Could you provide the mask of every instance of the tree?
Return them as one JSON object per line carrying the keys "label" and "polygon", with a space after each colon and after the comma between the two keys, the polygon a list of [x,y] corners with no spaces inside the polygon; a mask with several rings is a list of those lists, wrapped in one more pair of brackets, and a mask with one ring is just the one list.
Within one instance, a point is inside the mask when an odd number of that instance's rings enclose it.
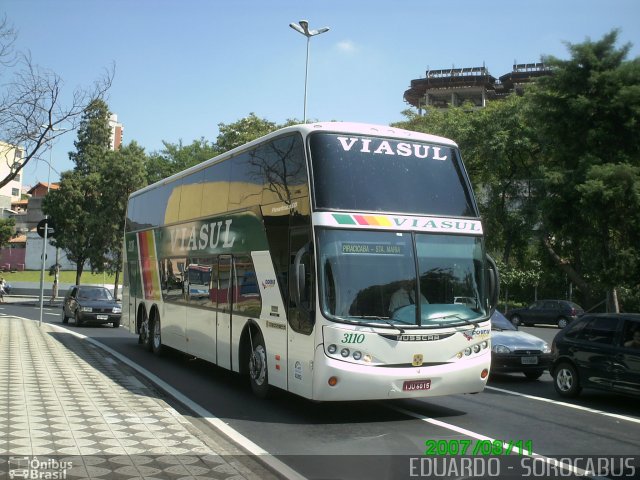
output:
{"label": "tree", "polygon": [[2,218],[0,221],[0,247],[3,247],[7,245],[9,241],[14,235],[15,220],[12,218]]}
{"label": "tree", "polygon": [[127,145],[114,152],[109,152],[106,162],[102,163],[100,171],[101,181],[101,205],[99,213],[105,239],[103,252],[93,251],[99,255],[91,259],[92,267],[110,274],[115,274],[114,293],[117,299],[119,275],[123,260],[123,245],[126,209],[129,195],[146,184],[145,171],[145,156],[144,149],[134,142]]}
{"label": "tree", "polygon": [[0,188],[12,181],[29,162],[41,160],[55,138],[76,127],[81,116],[92,99],[99,98],[110,88],[114,70],[108,71],[89,88],[78,88],[74,90],[68,104],[63,105],[63,79],[54,72],[36,65],[29,54],[16,52],[14,48],[14,44],[17,34],[5,16],[0,22],[0,73],[10,78],[3,83],[0,95],[0,138],[10,145],[24,147],[23,157],[15,157],[9,164],[9,172],[4,178],[0,178]]}
{"label": "tree", "polygon": [[165,141],[163,143],[165,148],[161,152],[148,155],[145,165],[147,182],[151,184],[168,177],[192,166],[214,157],[219,153],[218,147],[202,137],[186,147],[180,140],[176,145]]}
{"label": "tree", "polygon": [[79,284],[86,262],[103,257],[109,243],[110,233],[107,226],[103,225],[101,215],[102,203],[101,194],[102,190],[101,173],[102,166],[106,163],[109,150],[109,109],[103,100],[93,100],[87,108],[81,120],[78,132],[78,140],[74,142],[76,150],[68,155],[75,164],[74,170],[65,172],[61,175],[60,188],[49,192],[43,203],[43,213],[50,215],[56,226],[55,245],[65,251],[69,259],[76,263],[76,283]]}
{"label": "tree", "polygon": [[540,79],[526,96],[531,106],[530,111],[539,139],[543,177],[539,200],[544,245],[551,258],[587,296],[601,288],[608,290],[609,310],[618,310],[616,289],[640,278],[640,254],[637,249],[640,222],[638,206],[638,168],[640,164],[640,59],[626,60],[631,45],[616,47],[618,32],[614,30],[596,42],[588,40],[580,44],[567,44],[572,57],[568,61],[547,56],[544,63],[552,68],[552,75]]}
{"label": "tree", "polygon": [[218,123],[219,134],[216,140],[216,145],[220,153],[226,152],[276,130],[280,128],[276,123],[263,119],[259,118],[252,112],[248,116],[230,124]]}

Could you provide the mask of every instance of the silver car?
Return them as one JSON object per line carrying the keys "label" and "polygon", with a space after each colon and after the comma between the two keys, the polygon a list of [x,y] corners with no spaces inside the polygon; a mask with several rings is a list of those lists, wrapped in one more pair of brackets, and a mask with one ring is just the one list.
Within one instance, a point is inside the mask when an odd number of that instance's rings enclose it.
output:
{"label": "silver car", "polygon": [[505,373],[512,372],[522,372],[529,380],[536,380],[550,367],[552,360],[551,349],[547,342],[535,336],[519,330],[499,312],[495,311],[491,318],[491,337],[492,349],[491,372]]}

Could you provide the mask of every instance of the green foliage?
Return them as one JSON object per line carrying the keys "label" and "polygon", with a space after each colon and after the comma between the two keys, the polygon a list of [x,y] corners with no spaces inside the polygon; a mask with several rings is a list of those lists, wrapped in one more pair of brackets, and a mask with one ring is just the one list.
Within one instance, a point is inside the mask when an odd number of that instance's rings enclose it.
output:
{"label": "green foliage", "polygon": [[165,148],[160,152],[150,154],[146,159],[145,166],[147,183],[151,184],[211,158],[220,153],[216,145],[210,143],[206,139],[202,138],[186,146],[180,140],[176,145],[165,141],[163,143]]}
{"label": "green foliage", "polygon": [[2,218],[0,221],[0,247],[6,246],[11,238],[13,237],[15,229],[15,220],[12,218]]}
{"label": "green foliage", "polygon": [[106,162],[102,164],[100,169],[101,183],[100,209],[97,213],[104,228],[104,244],[101,251],[93,251],[90,259],[92,270],[100,272],[105,271],[110,274],[116,274],[121,268],[123,259],[122,250],[122,240],[124,236],[124,220],[126,212],[128,198],[130,194],[146,185],[145,168],[145,150],[134,141],[116,151],[109,152]]}
{"label": "green foliage", "polygon": [[84,173],[88,173],[95,172],[104,161],[110,146],[109,110],[107,105],[102,99],[94,99],[87,107],[82,117],[78,131],[78,138],[74,143],[76,150],[75,152],[69,152],[69,158],[75,165],[75,170]]}
{"label": "green foliage", "polygon": [[64,250],[68,258],[76,264],[76,282],[80,283],[85,262],[102,250],[103,244],[104,228],[96,214],[100,208],[100,177],[98,173],[84,174],[77,170],[62,172],[59,190],[50,190],[43,203],[43,211],[52,218],[56,226],[56,235],[53,244]]}
{"label": "green foliage", "polygon": [[548,56],[544,62],[553,68],[553,75],[541,79],[525,96],[530,106],[531,120],[539,138],[542,179],[538,193],[538,207],[541,214],[541,226],[557,264],[567,272],[576,283],[581,282],[587,290],[611,289],[627,285],[640,277],[640,254],[637,249],[640,226],[638,219],[638,191],[640,159],[640,60],[626,61],[630,46],[616,47],[618,32],[612,31],[596,42],[589,40],[577,45],[568,45],[572,57],[567,61]]}
{"label": "green foliage", "polygon": [[245,144],[255,139],[272,132],[280,128],[276,123],[256,117],[255,113],[250,113],[248,116],[230,124],[218,123],[219,134],[216,140],[216,145],[220,152],[225,152],[237,147]]}

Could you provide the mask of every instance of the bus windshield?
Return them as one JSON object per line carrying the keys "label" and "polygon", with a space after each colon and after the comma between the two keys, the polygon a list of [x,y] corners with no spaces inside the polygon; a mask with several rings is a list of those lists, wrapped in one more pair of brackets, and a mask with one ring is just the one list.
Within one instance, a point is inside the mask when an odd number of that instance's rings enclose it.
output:
{"label": "bus windshield", "polygon": [[380,326],[391,325],[397,328],[412,327],[433,328],[460,325],[476,322],[486,315],[482,241],[481,237],[382,231],[318,229],[318,245],[321,306],[324,315],[331,320]]}
{"label": "bus windshield", "polygon": [[314,199],[316,209],[336,209],[348,211],[389,212],[424,215],[435,215],[457,217],[478,217],[469,187],[466,182],[461,160],[456,147],[363,136],[313,133],[309,141],[313,177]]}

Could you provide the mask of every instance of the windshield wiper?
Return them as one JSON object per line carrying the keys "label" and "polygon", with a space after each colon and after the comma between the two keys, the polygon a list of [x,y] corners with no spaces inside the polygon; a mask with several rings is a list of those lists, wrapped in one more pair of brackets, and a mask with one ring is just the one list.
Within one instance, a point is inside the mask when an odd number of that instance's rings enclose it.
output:
{"label": "windshield wiper", "polygon": [[358,316],[360,317],[355,317],[353,318],[369,319],[378,320],[400,331],[401,334],[405,334],[405,330],[393,323],[392,323],[388,317],[372,316]]}
{"label": "windshield wiper", "polygon": [[457,314],[449,314],[442,316],[433,318],[434,321],[435,320],[439,320],[451,318],[455,318],[467,324],[472,325],[476,328],[479,328],[478,321],[476,320],[474,321],[466,319],[461,317]]}

